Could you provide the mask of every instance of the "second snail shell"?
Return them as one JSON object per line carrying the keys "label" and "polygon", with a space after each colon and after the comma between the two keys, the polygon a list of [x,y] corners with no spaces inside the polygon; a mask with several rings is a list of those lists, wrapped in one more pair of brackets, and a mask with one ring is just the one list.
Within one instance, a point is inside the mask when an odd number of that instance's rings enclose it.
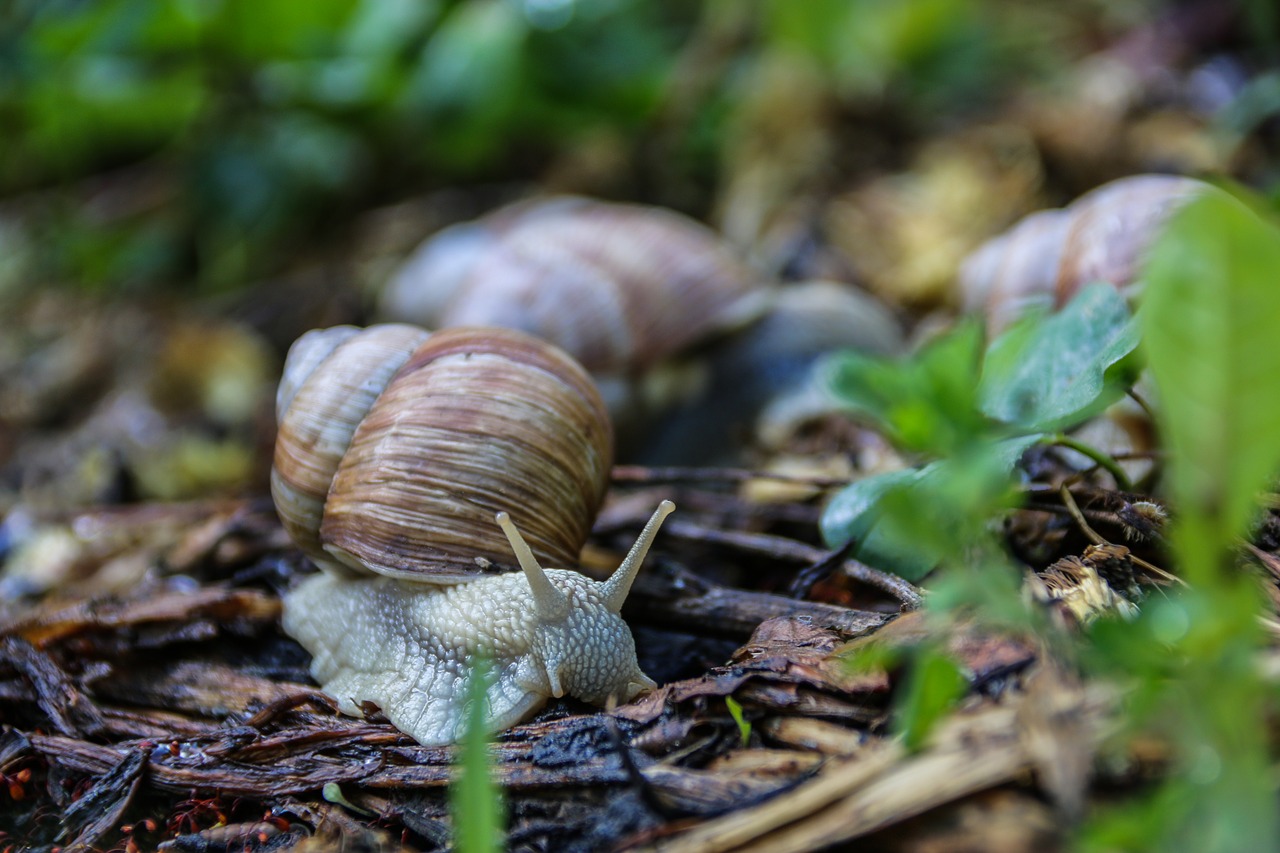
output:
{"label": "second snail shell", "polygon": [[515,203],[475,221],[449,227],[425,242],[397,273],[382,295],[380,313],[387,318],[437,328],[465,325],[496,326],[525,330],[561,347],[596,376],[633,376],[720,331],[734,328],[757,316],[765,306],[765,290],[756,275],[708,228],[680,214],[660,208],[569,197]]}
{"label": "second snail shell", "polygon": [[1177,208],[1206,187],[1204,183],[1188,178],[1166,175],[1139,175],[1116,180],[1085,194],[1065,208],[1031,213],[1003,234],[986,242],[965,260],[958,278],[963,309],[984,315],[989,330],[996,333],[1033,307],[1061,307],[1085,284],[1102,280],[1125,290],[1136,282],[1144,256],[1162,226]]}

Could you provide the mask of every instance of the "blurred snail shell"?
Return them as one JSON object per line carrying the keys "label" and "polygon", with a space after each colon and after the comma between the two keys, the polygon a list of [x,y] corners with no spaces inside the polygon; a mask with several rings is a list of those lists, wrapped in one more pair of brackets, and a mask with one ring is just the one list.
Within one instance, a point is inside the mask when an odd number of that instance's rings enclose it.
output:
{"label": "blurred snail shell", "polygon": [[381,297],[381,316],[434,328],[467,325],[517,328],[557,344],[597,376],[632,376],[714,334],[745,323],[763,310],[764,290],[756,276],[709,229],[680,214],[655,207],[564,197],[508,205],[477,221],[446,228],[422,245],[392,280]]}
{"label": "blurred snail shell", "polygon": [[[461,710],[477,655],[490,658],[497,677],[487,693],[487,721],[495,730],[519,722],[551,696],[574,695],[587,701],[626,700],[654,684],[639,670],[630,633],[618,612],[662,519],[672,507],[664,501],[619,572],[600,584],[569,569],[542,570],[541,562],[574,565],[604,494],[612,455],[612,434],[602,401],[584,370],[557,348],[519,331],[457,328],[431,334],[407,325],[390,324],[361,329],[343,327],[307,333],[291,348],[277,398],[279,430],[272,476],[272,495],[285,527],[300,548],[326,571],[304,582],[285,599],[284,629],[313,653],[312,673],[348,714],[359,715],[360,702],[374,701],[397,727],[424,743],[448,743],[460,736]],[[513,551],[524,573],[481,576],[495,562],[510,563]]]}
{"label": "blurred snail shell", "polygon": [[1164,223],[1177,208],[1207,185],[1192,179],[1163,175],[1139,175],[1113,181],[1088,193],[1063,209],[1042,211],[1027,216],[1008,231],[982,245],[966,259],[960,271],[959,284],[964,310],[985,315],[989,330],[996,332],[1008,325],[1032,307],[1059,307],[1066,303],[1083,284],[1104,280],[1122,289],[1130,289],[1139,274],[1144,255]]}

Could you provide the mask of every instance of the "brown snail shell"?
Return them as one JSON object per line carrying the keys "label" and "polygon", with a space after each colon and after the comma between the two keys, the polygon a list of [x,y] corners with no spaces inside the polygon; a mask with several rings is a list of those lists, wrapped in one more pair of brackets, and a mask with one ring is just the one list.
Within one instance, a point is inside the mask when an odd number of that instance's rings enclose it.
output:
{"label": "brown snail shell", "polygon": [[1061,307],[1085,284],[1103,280],[1129,292],[1137,282],[1144,256],[1160,229],[1177,208],[1207,185],[1193,179],[1164,175],[1139,175],[1116,180],[1089,192],[1065,208],[1034,213],[980,247],[965,260],[958,277],[964,310],[984,314],[990,331],[999,331],[1031,307]]}
{"label": "brown snail shell", "polygon": [[653,207],[568,197],[521,203],[502,208],[477,221],[447,228],[423,244],[388,286],[381,299],[381,316],[434,328],[466,325],[517,328],[557,344],[596,375],[632,376],[712,335],[745,323],[763,310],[764,291],[757,277],[709,229],[678,213]]}
{"label": "brown snail shell", "polygon": [[272,475],[272,494],[286,529],[307,555],[324,567],[341,572],[368,572],[434,583],[457,583],[483,572],[486,561],[510,563],[511,546],[494,521],[495,513],[522,506],[521,530],[538,560],[551,565],[574,565],[606,490],[613,449],[612,431],[602,400],[585,371],[556,347],[515,330],[458,328],[430,334],[407,325],[391,324],[363,328],[341,327],[306,334],[291,348],[278,398],[279,429]]}

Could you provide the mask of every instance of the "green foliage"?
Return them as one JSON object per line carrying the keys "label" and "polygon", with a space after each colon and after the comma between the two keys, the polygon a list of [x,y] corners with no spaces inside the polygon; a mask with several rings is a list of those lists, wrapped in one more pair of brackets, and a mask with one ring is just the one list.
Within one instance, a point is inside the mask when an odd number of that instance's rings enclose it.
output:
{"label": "green foliage", "polygon": [[1077,425],[1120,398],[1136,378],[1137,358],[1133,358],[1140,336],[1123,298],[1113,286],[1100,283],[1083,289],[1065,310],[1046,317],[1027,317],[1000,336],[989,348],[984,361],[979,395],[984,413],[1022,433],[1044,432]]}
{"label": "green foliage", "polygon": [[752,726],[750,722],[745,719],[742,706],[731,696],[726,696],[725,701],[726,707],[738,728],[741,740],[741,744],[745,748],[749,743],[752,730]]}
{"label": "green foliage", "polygon": [[385,193],[503,169],[506,160],[571,147],[581,135],[602,127],[632,129],[656,110],[677,48],[681,14],[637,0],[558,4],[491,0],[313,0],[212,0],[208,2],[22,0],[6,15],[13,32],[0,31],[0,43],[11,50],[0,61],[0,121],[6,126],[5,157],[0,159],[0,194],[75,184],[86,176],[123,167],[141,167],[133,179],[157,181],[162,210],[145,205],[109,220],[54,208],[48,248],[38,260],[54,277],[109,283],[178,275],[193,258],[205,285],[238,284],[271,259],[269,253],[325,223],[335,202],[358,206]]}
{"label": "green foliage", "polygon": [[449,789],[454,835],[454,848],[462,853],[496,853],[504,848],[504,810],[501,790],[492,777],[492,762],[489,750],[489,734],[485,724],[486,692],[494,677],[491,664],[482,658],[476,660],[468,689],[466,730],[459,747],[455,778]]}
{"label": "green foliage", "polygon": [[879,428],[897,445],[908,450],[943,455],[958,452],[987,430],[987,423],[979,408],[976,392],[981,367],[983,338],[980,327],[970,322],[927,344],[909,360],[889,360],[855,352],[843,353],[831,361],[828,371],[829,385],[843,403],[875,420]]}
{"label": "green foliage", "polygon": [[990,550],[987,522],[1015,504],[1011,479],[1021,455],[1036,442],[1058,440],[1043,431],[1077,424],[1118,397],[1131,379],[1138,331],[1122,299],[1107,285],[1086,288],[1056,316],[1027,318],[993,342],[983,357],[980,331],[966,324],[901,362],[850,353],[838,355],[828,364],[829,385],[842,402],[870,419],[902,448],[944,457],[923,467],[888,473],[855,482],[832,499],[820,520],[824,540],[834,548],[855,541],[854,555],[915,581],[951,555]]}
{"label": "green foliage", "polygon": [[1004,63],[998,44],[998,34],[981,5],[964,0],[920,0],[908,4],[881,0],[812,0],[800,3],[777,0],[768,5],[768,32],[776,48],[811,56],[846,95],[877,96],[890,88],[902,89],[901,94],[934,105],[944,104],[949,96],[984,99],[991,94],[982,87],[991,82]]}
{"label": "green foliage", "polygon": [[904,744],[908,750],[915,751],[924,746],[933,729],[968,691],[969,679],[953,659],[933,641],[928,640],[917,645],[898,646],[874,641],[859,646],[852,654],[846,654],[842,662],[852,673],[893,672],[900,673],[898,685],[895,689],[895,703],[892,721],[893,732],[902,736]]}
{"label": "green foliage", "polygon": [[[649,199],[687,208],[707,203],[706,190],[723,172],[728,137],[750,106],[758,73],[779,59],[807,69],[819,100],[854,107],[894,100],[908,116],[931,121],[997,98],[1054,42],[1052,29],[1033,24],[1047,13],[986,1],[778,0],[752,5],[729,0],[245,0],[13,0],[0,18],[0,124],[5,127],[5,156],[0,159],[0,197],[47,189],[31,232],[42,235],[28,277],[112,287],[182,280],[210,287],[234,286],[284,265],[298,243],[337,229],[359,209],[461,181],[528,181],[591,139],[608,155],[641,165],[619,179],[640,184]],[[104,172],[139,191],[105,218],[82,209]],[[1061,25],[1070,13],[1047,14]]]}
{"label": "green foliage", "polygon": [[1280,317],[1280,290],[1276,286],[1276,271],[1280,269],[1280,233],[1240,202],[1221,192],[1207,193],[1179,213],[1153,253],[1147,269],[1150,290],[1143,309],[1144,341],[1164,411],[1163,432],[1173,457],[1171,487],[1179,509],[1180,552],[1191,580],[1199,581],[1215,571],[1256,510],[1256,495],[1275,474],[1280,460],[1280,397],[1275,392],[1276,377],[1280,376],[1280,348],[1277,344],[1276,319]]}
{"label": "green foliage", "polygon": [[1179,211],[1152,251],[1145,272],[1147,291],[1141,318],[1145,346],[1161,400],[1161,428],[1171,453],[1169,486],[1178,507],[1171,536],[1178,565],[1192,586],[1175,598],[1151,602],[1135,624],[1103,626],[1094,636],[1089,660],[1095,667],[1131,684],[1129,726],[1163,733],[1176,750],[1172,777],[1148,801],[1104,816],[1088,828],[1083,840],[1086,849],[1270,850],[1279,842],[1267,724],[1275,709],[1275,691],[1258,671],[1256,657],[1263,638],[1256,620],[1261,601],[1254,580],[1237,569],[1231,556],[1255,511],[1257,494],[1274,475],[1280,459],[1280,402],[1274,394],[1274,378],[1280,374],[1280,345],[1272,327],[1280,312],[1280,291],[1275,286],[1275,271],[1280,268],[1280,230],[1225,193],[1208,192]]}
{"label": "green foliage", "polygon": [[928,646],[915,650],[896,709],[896,730],[902,734],[906,749],[914,751],[923,746],[936,723],[943,718],[967,692],[969,682],[965,675],[951,658],[933,647]]}
{"label": "green foliage", "polygon": [[825,508],[820,524],[824,539],[832,548],[854,540],[854,556],[874,565],[888,567],[908,580],[919,580],[947,557],[985,535],[985,520],[1014,505],[1011,477],[1022,454],[1041,437],[1023,436],[992,443],[978,452],[967,452],[917,468],[896,471],[859,480],[837,494]]}

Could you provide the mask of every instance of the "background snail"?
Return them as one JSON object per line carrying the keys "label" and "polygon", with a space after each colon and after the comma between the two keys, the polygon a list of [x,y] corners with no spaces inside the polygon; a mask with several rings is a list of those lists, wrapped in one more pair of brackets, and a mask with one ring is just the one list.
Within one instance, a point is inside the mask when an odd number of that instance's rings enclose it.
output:
{"label": "background snail", "polygon": [[431,327],[472,324],[518,328],[554,342],[579,359],[593,374],[606,399],[627,460],[655,464],[741,464],[755,438],[761,413],[779,404],[779,398],[818,393],[809,377],[814,361],[831,349],[850,348],[882,355],[898,351],[903,340],[898,320],[886,306],[847,285],[831,282],[769,284],[747,267],[713,231],[686,217],[661,208],[563,197],[509,204],[477,220],[447,227],[421,245],[382,292],[381,314]]}
{"label": "background snail", "polygon": [[765,306],[766,291],[757,276],[728,249],[713,231],[681,214],[655,207],[563,197],[511,204],[475,221],[448,227],[425,242],[398,271],[382,294],[379,311],[383,318],[437,328],[465,325],[516,328],[560,346],[594,375],[613,412],[636,404],[631,382],[689,347],[757,317]]}
{"label": "background snail", "polygon": [[[570,695],[601,704],[612,696],[624,701],[654,684],[639,669],[631,636],[618,612],[670,502],[658,510],[620,570],[602,584],[568,570],[541,570],[539,562],[575,563],[605,491],[613,441],[603,404],[584,370],[560,350],[522,333],[500,329],[454,329],[432,334],[401,324],[361,329],[341,327],[306,334],[290,350],[277,400],[279,428],[271,486],[279,515],[298,545],[327,571],[309,579],[285,599],[284,627],[313,654],[312,673],[346,713],[358,715],[361,701],[374,701],[395,725],[424,744],[449,743],[459,735],[460,707],[477,653],[492,659],[496,677],[488,692],[487,720],[494,729],[515,724],[552,696]],[[493,574],[493,562],[510,563],[513,550],[524,574]]]}
{"label": "background snail", "polygon": [[1167,175],[1139,175],[1116,180],[1091,191],[1063,209],[1040,211],[1024,218],[1005,233],[985,243],[965,260],[958,278],[964,310],[984,314],[990,331],[997,332],[1034,306],[1061,307],[1083,284],[1105,280],[1123,289],[1135,282],[1144,254],[1168,217],[1185,201],[1206,186],[1197,180]]}

